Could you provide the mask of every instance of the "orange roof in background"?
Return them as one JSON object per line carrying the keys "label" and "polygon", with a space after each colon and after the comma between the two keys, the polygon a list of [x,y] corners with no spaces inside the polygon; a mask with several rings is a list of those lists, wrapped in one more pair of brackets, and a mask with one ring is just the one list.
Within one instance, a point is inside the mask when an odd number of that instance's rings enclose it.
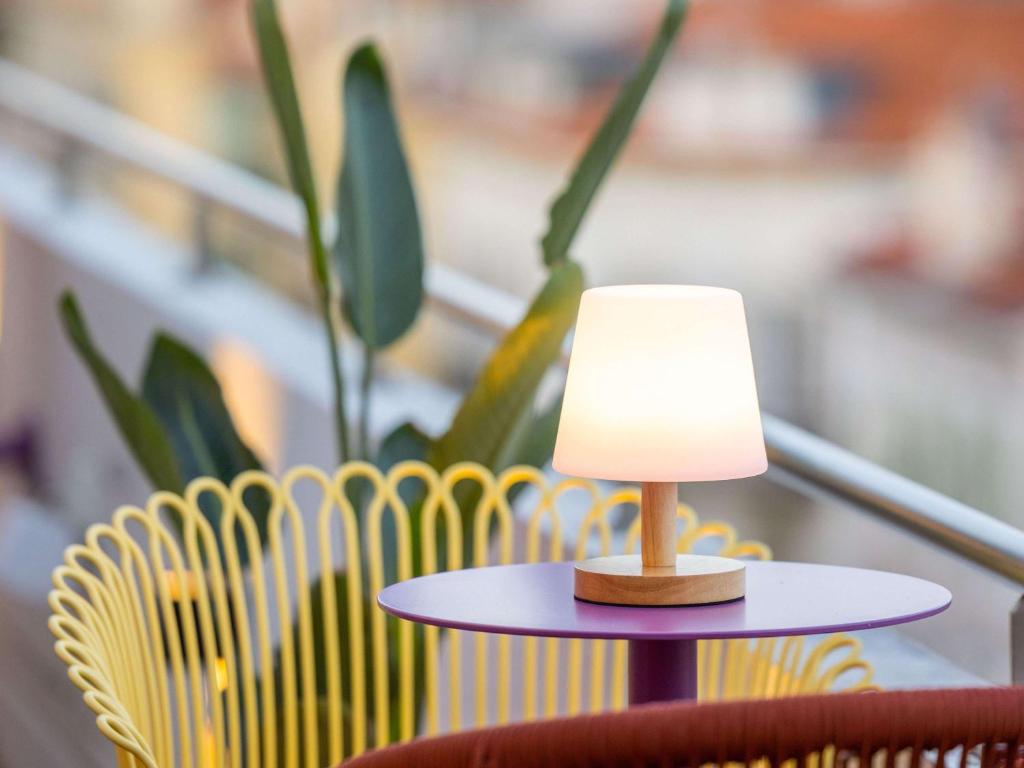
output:
{"label": "orange roof in background", "polygon": [[[887,2],[859,3],[822,0],[727,0],[696,4],[684,36],[683,46],[702,39],[775,52],[809,62],[846,65],[860,75],[869,91],[842,129],[843,136],[873,142],[904,142],[919,132],[947,106],[999,88],[1007,96],[1015,113],[1024,111],[1024,3],[1001,0],[891,0]],[[1023,133],[1019,115],[1015,115],[1014,132]]]}

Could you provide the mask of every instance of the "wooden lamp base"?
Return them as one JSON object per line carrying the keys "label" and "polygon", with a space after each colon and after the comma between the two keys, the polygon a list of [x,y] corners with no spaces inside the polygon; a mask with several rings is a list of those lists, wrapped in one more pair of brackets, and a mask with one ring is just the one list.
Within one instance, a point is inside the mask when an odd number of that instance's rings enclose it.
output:
{"label": "wooden lamp base", "polygon": [[745,593],[745,567],[741,561],[722,557],[694,555],[677,555],[675,566],[644,566],[640,555],[624,555],[609,557],[599,557],[576,563],[575,569],[575,597],[586,601],[611,604],[645,606],[695,605],[728,601],[743,597]]}
{"label": "wooden lamp base", "polygon": [[574,595],[579,599],[600,603],[642,606],[695,605],[735,600],[745,595],[745,567],[741,561],[722,557],[676,554],[677,530],[677,484],[673,482],[644,482],[642,486],[641,507],[641,554],[594,558],[576,563]]}

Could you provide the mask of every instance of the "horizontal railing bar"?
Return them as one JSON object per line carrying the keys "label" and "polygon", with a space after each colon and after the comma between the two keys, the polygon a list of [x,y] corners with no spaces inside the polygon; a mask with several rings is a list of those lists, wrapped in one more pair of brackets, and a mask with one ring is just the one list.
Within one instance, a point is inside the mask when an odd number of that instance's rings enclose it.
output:
{"label": "horizontal railing bar", "polygon": [[967,559],[986,570],[1000,575],[1019,585],[1024,585],[1024,532],[991,516],[871,462],[790,424],[765,414],[763,422],[772,480],[808,494],[852,504],[858,509],[876,515]]}
{"label": "horizontal railing bar", "polygon": [[[292,193],[253,174],[157,132],[145,125],[13,64],[0,60],[0,108],[54,134],[63,140],[75,142],[97,154],[182,187],[199,200],[207,201],[280,235],[301,242],[305,235],[299,202]],[[984,513],[883,468],[774,417],[764,415],[764,429],[773,480],[806,493],[851,504],[859,510],[882,517],[994,573],[1024,585],[1024,532]],[[428,302],[439,311],[482,332],[497,335],[511,327],[523,313],[523,301],[504,291],[437,262],[428,266],[425,279]],[[333,221],[326,220],[323,231],[332,232]]]}
{"label": "horizontal railing bar", "polygon": [[195,197],[218,205],[283,235],[298,238],[303,237],[303,220],[297,199],[291,193],[258,176],[158,132],[138,121],[19,66],[0,60],[0,107],[65,140],[70,140],[104,157],[145,172],[188,190]]}
{"label": "horizontal railing bar", "polygon": [[[284,238],[304,244],[305,228],[300,202],[292,192],[217,157],[162,134],[143,123],[10,62],[0,59],[0,108],[65,141],[70,141],[93,153],[187,190],[194,199],[217,206]],[[522,301],[506,292],[435,261],[427,266],[425,277],[428,303],[439,312],[486,332],[498,333],[516,323],[523,309]],[[327,215],[322,225],[325,238],[335,231],[334,216]]]}

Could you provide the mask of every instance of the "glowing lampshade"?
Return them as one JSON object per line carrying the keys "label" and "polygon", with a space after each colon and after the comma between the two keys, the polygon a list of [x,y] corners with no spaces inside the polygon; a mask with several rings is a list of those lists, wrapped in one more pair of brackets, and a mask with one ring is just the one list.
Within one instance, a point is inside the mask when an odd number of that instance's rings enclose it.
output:
{"label": "glowing lampshade", "polygon": [[767,465],[742,297],[733,290],[699,286],[638,285],[595,288],[582,294],[553,462],[555,469],[570,475],[613,480],[664,482],[718,480],[760,475]]}

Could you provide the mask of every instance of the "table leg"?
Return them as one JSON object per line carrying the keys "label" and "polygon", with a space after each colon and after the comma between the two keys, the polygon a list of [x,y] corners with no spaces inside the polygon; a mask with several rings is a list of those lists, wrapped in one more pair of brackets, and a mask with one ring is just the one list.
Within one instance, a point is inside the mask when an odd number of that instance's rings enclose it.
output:
{"label": "table leg", "polygon": [[697,696],[697,640],[630,640],[629,645],[629,706],[648,703],[681,700],[695,700]]}

